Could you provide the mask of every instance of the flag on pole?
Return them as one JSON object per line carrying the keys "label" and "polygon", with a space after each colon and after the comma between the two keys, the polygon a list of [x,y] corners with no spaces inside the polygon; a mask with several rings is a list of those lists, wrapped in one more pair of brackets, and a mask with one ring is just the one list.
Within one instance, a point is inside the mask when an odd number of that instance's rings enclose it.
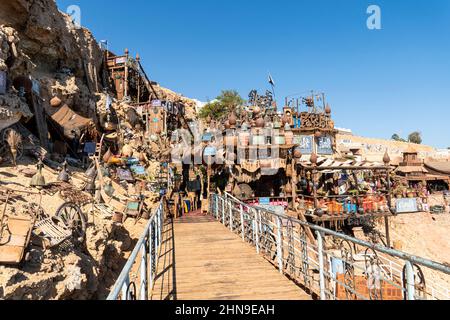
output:
{"label": "flag on pole", "polygon": [[269,82],[274,88],[275,85],[274,81],[270,73],[269,76]]}

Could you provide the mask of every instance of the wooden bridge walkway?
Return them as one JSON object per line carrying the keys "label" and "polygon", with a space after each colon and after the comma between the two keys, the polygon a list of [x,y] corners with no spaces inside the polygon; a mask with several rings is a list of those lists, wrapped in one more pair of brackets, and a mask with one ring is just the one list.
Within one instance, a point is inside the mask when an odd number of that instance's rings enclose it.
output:
{"label": "wooden bridge walkway", "polygon": [[208,217],[189,217],[176,220],[174,222],[168,221],[164,227],[163,240],[154,288],[151,300],[308,300],[312,298],[284,276],[264,258],[256,254],[255,250],[236,235],[219,223]]}

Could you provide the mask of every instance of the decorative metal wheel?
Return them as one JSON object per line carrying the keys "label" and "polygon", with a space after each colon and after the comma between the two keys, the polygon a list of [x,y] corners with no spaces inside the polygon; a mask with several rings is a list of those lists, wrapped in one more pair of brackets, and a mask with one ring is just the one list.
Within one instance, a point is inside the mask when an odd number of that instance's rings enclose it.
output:
{"label": "decorative metal wheel", "polygon": [[375,250],[368,248],[365,252],[365,270],[368,283],[369,294],[370,296],[370,300],[383,300],[382,292],[383,293],[382,287],[383,283],[383,269],[381,266],[381,262]]}
{"label": "decorative metal wheel", "polygon": [[339,246],[341,253],[341,257],[343,261],[344,267],[344,279],[346,298],[349,300],[357,300],[357,295],[355,294],[356,290],[356,286],[354,264],[354,254],[353,245],[348,241],[342,240]]}
{"label": "decorative metal wheel", "polygon": [[[426,282],[425,277],[422,270],[421,269],[417,264],[413,264],[414,279],[415,295],[417,297],[423,300],[426,300],[427,298]],[[406,265],[405,265],[402,273],[405,292],[407,292],[407,284],[406,269]],[[406,299],[406,293],[405,295],[405,301]]]}
{"label": "decorative metal wheel", "polygon": [[87,224],[86,219],[84,215],[79,206],[70,202],[64,204],[57,210],[56,215],[58,217],[63,221],[65,225],[71,229],[74,239],[80,243],[84,241],[86,233]]}
{"label": "decorative metal wheel", "polygon": [[135,282],[131,282],[128,287],[126,292],[126,296],[124,300],[132,301],[136,301],[137,299],[137,291],[136,284]]}

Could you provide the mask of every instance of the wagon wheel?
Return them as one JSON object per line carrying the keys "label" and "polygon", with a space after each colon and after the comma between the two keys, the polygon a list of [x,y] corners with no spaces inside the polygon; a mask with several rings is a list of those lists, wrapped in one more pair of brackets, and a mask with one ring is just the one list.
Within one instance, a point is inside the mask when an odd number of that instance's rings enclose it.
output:
{"label": "wagon wheel", "polygon": [[[7,138],[9,134],[9,133],[14,130],[11,128],[4,129],[1,135],[1,139],[0,146],[1,144],[0,151],[0,155],[5,156],[10,156],[12,160],[12,157],[9,145],[8,146]],[[24,154],[24,148],[23,141],[18,144],[17,148],[17,152],[16,161],[17,161],[21,160]]]}
{"label": "wagon wheel", "polygon": [[75,239],[80,242],[80,243],[84,241],[86,232],[87,225],[85,217],[80,208],[80,207],[73,203],[69,202],[64,204],[57,210],[56,215],[58,217],[64,222],[64,224],[72,230],[72,234]]}

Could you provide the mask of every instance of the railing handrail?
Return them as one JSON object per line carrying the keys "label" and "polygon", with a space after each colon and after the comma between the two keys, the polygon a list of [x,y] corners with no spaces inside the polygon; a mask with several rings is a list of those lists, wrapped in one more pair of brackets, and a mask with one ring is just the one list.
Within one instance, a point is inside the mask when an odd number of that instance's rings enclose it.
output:
{"label": "railing handrail", "polygon": [[161,213],[163,206],[164,197],[159,205],[150,218],[142,234],[134,248],[131,254],[123,268],[119,276],[116,281],[113,289],[108,296],[107,300],[115,300],[119,296],[124,284],[129,277],[129,274],[133,266],[136,262],[143,245],[146,240],[147,236],[149,236],[150,230],[153,224],[157,218],[158,214],[162,214]]}
{"label": "railing handrail", "polygon": [[226,197],[232,199],[238,203],[236,204],[242,205],[248,208],[254,208],[265,211],[279,218],[290,220],[301,225],[308,227],[313,230],[318,231],[324,234],[333,236],[343,240],[349,241],[356,244],[393,256],[397,257],[404,260],[436,270],[443,272],[450,275],[450,267],[440,263],[424,258],[393,249],[389,248],[362,240],[337,232],[300,220],[286,215],[277,213],[266,208],[258,206],[250,206],[241,201],[228,193],[225,193]]}

